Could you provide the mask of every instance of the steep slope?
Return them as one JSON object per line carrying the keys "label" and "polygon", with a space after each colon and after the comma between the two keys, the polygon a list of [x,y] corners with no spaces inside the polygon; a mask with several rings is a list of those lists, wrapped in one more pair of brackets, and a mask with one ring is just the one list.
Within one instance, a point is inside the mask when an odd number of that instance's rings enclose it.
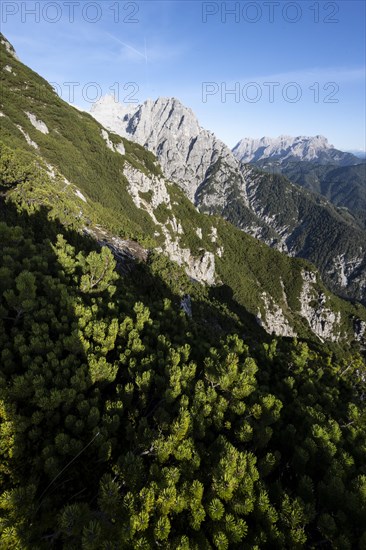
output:
{"label": "steep slope", "polygon": [[[239,304],[269,332],[284,335],[298,335],[336,341],[363,340],[365,312],[331,295],[324,287],[313,266],[282,255],[235,228],[220,218],[199,213],[179,187],[164,178],[154,156],[144,148],[106,130],[86,113],[81,113],[61,100],[44,80],[18,61],[4,48],[4,64],[11,66],[11,72],[0,69],[4,93],[0,109],[2,113],[2,183],[7,203],[30,212],[42,205],[47,208],[52,219],[59,219],[63,224],[92,236],[102,244],[107,244],[117,256],[132,254],[138,249],[140,258],[146,257],[146,248],[163,253],[182,266],[192,279],[216,286],[225,302]],[[140,242],[140,248],[131,243],[131,239]],[[182,297],[187,291],[182,287]]]}
{"label": "steep slope", "polygon": [[[155,101],[150,100],[139,106],[130,107],[116,103],[111,96],[102,99],[92,107],[91,114],[108,128],[135,141],[157,155],[164,173],[178,183],[190,199],[203,212],[221,215],[247,233],[288,254],[306,258],[317,265],[325,282],[339,295],[362,301],[366,301],[366,232],[363,227],[354,217],[311,194],[294,186],[287,179],[260,172],[237,160],[227,147],[211,133],[200,127],[192,111],[173,98],[160,98]],[[295,149],[301,155],[307,154],[309,158],[323,158],[327,155],[346,163],[346,157],[331,148],[323,137],[310,141],[299,139],[295,148],[293,138],[284,138],[283,147]]]}
{"label": "steep slope", "polygon": [[256,166],[270,173],[282,173],[293,182],[315,193],[321,194],[330,202],[336,206],[346,208],[350,211],[365,229],[366,225],[366,163],[349,166],[337,167],[333,165],[320,165],[305,161],[287,162],[278,163],[269,159],[257,162]]}
{"label": "steep slope", "polygon": [[[318,267],[326,284],[334,291],[341,295],[355,298],[362,301],[366,300],[366,233],[362,226],[345,210],[335,208],[323,198],[300,189],[283,176],[279,175],[270,175],[258,172],[257,179],[251,170],[251,176],[254,182],[248,192],[249,204],[254,211],[265,217],[281,237],[284,250],[291,255],[308,259]],[[234,219],[235,214],[227,213],[228,219]],[[240,219],[235,222],[240,226]],[[249,168],[243,166],[243,171]]]}
{"label": "steep slope", "polygon": [[280,136],[277,138],[264,137],[260,139],[244,138],[237,143],[233,150],[234,154],[238,160],[244,163],[254,163],[265,160],[271,160],[276,161],[280,164],[287,162],[306,161],[321,165],[326,165],[331,164],[338,167],[355,165],[360,163],[360,159],[352,154],[335,149],[324,136],[318,135],[313,137],[299,136],[295,137],[287,136]]}
{"label": "steep slope", "polygon": [[[29,215],[6,206],[6,222],[0,222],[0,412],[0,549],[52,550],[219,549],[362,548],[366,540],[365,475],[366,430],[364,401],[366,366],[360,354],[327,351],[325,346],[293,340],[239,337],[241,323],[232,323],[229,336],[216,330],[214,308],[206,307],[207,322],[198,323],[196,302],[193,315],[180,311],[163,270],[150,266],[136,265],[132,276],[122,276],[109,250],[47,219],[42,208]],[[169,265],[167,270],[176,287],[185,278]],[[221,322],[227,320],[229,313],[221,308]]]}
{"label": "steep slope", "polygon": [[[305,261],[292,259],[253,239],[221,218],[200,214],[179,187],[164,178],[154,156],[141,147],[111,133],[57,98],[47,83],[15,59],[13,48],[1,37],[0,52],[8,66],[0,65],[2,139],[0,150],[0,549],[34,550],[188,549],[363,548],[366,542],[365,473],[366,426],[364,409],[366,364],[354,339],[365,345],[366,311],[360,304],[353,306],[331,295],[323,285],[315,268]],[[186,274],[221,277],[223,284],[201,285]],[[301,339],[269,337],[248,312],[256,312],[260,326],[285,336],[297,332]],[[177,259],[182,266],[168,260],[166,254]]]}

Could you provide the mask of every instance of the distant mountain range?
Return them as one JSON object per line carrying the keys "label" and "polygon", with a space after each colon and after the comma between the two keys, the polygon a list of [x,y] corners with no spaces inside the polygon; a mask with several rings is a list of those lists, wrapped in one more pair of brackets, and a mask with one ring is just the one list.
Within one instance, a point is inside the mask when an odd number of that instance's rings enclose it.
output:
{"label": "distant mountain range", "polygon": [[264,137],[260,139],[243,138],[233,149],[234,154],[238,160],[244,163],[254,163],[265,160],[274,160],[280,164],[289,162],[304,161],[320,165],[350,166],[360,163],[360,159],[351,153],[341,151],[334,148],[324,136],[318,135],[313,137],[300,136],[296,137],[286,136],[280,136],[277,138]]}
{"label": "distant mountain range", "polygon": [[[128,106],[116,103],[112,96],[103,98],[91,108],[91,114],[108,129],[143,146],[157,156],[165,175],[180,185],[190,200],[203,212],[221,215],[245,232],[290,255],[308,259],[318,267],[325,282],[340,295],[365,301],[366,277],[366,233],[363,223],[346,210],[337,208],[320,196],[293,184],[281,174],[280,151],[284,151],[284,166],[302,164],[304,158],[311,159],[306,161],[312,169],[322,166],[322,170],[328,170],[329,164],[318,165],[315,159],[332,159],[332,166],[360,162],[355,156],[336,150],[330,146],[325,138],[281,138],[271,145],[268,137],[262,141],[244,140],[232,151],[212,133],[201,127],[192,111],[174,98],[159,98],[155,101],[149,100],[138,106]],[[262,160],[264,147],[274,155],[268,161],[275,164],[275,170],[267,170],[267,160]],[[257,161],[253,167],[247,161],[255,157]],[[355,198],[356,205],[359,197],[351,193],[350,202]],[[296,157],[296,164],[289,161]],[[350,166],[357,172],[358,166]]]}

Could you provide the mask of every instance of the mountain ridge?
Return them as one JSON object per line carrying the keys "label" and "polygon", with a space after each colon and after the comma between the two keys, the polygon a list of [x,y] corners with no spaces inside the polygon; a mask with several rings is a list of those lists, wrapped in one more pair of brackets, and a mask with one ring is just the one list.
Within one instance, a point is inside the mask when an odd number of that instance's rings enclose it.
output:
{"label": "mountain ridge", "polygon": [[[316,195],[291,184],[287,179],[256,170],[254,166],[239,161],[225,144],[200,126],[193,112],[175,98],[149,100],[138,106],[131,107],[130,114],[126,113],[127,106],[118,104],[111,97],[93,105],[91,113],[98,121],[122,136],[127,136],[157,155],[165,175],[178,183],[191,201],[203,212],[220,215],[247,233],[288,254],[303,257],[316,264],[328,286],[342,296],[366,301],[366,233],[359,221],[346,211],[333,206]],[[330,221],[320,234],[318,227],[323,226],[324,216]],[[305,211],[312,218],[309,228],[304,219]],[[343,265],[344,278],[337,275],[339,263]],[[322,147],[328,147],[326,138],[318,137]],[[340,245],[335,245],[334,234],[339,236]],[[108,114],[108,104],[114,106]],[[119,110],[122,115],[115,118]]]}
{"label": "mountain ridge", "polygon": [[[183,188],[190,200],[194,202],[198,189],[205,180],[207,168],[222,155],[228,163],[235,167],[235,161],[231,152],[227,151],[226,145],[211,132],[201,127],[192,110],[184,105],[176,98],[158,98],[154,100],[149,99],[140,105],[126,106],[115,101],[114,96],[106,96],[92,106],[90,112],[94,118],[107,127],[120,135],[144,146],[158,156],[165,174]],[[208,153],[202,150],[206,142],[210,142],[210,148],[207,147]],[[176,142],[174,136],[180,134],[181,140]]]}
{"label": "mountain ridge", "polygon": [[[340,300],[327,291],[316,271],[310,264],[284,256],[252,238],[217,216],[200,214],[177,185],[165,179],[155,157],[145,148],[105,129],[94,118],[71,107],[60,99],[48,83],[18,61],[10,62],[10,57],[4,61],[12,66],[12,72],[0,70],[0,77],[5,84],[3,102],[1,106],[4,147],[2,151],[6,166],[16,164],[26,154],[24,165],[35,166],[39,177],[32,175],[33,183],[27,177],[24,183],[15,183],[6,193],[6,200],[28,210],[44,204],[49,210],[51,215],[83,232],[87,229],[102,242],[119,247],[119,240],[136,239],[143,247],[162,252],[182,266],[191,277],[231,289],[229,295],[259,321],[268,331],[283,335],[301,334],[320,339],[362,341],[366,316],[351,305]],[[301,303],[307,301],[318,305],[315,309],[301,310]]]}
{"label": "mountain ridge", "polygon": [[[62,101],[47,82],[15,58],[11,48],[0,43],[0,121],[2,129],[0,149],[0,549],[69,550],[153,549],[180,550],[304,548],[361,548],[366,541],[365,398],[366,307],[342,300],[326,289],[316,268],[306,260],[292,258],[267,246],[219,216],[201,213],[178,185],[166,178],[156,156],[143,146],[111,132],[91,117]],[[248,189],[248,202],[269,181],[254,168],[245,168],[247,175],[232,182],[231,190],[247,177],[258,189]],[[216,172],[224,177],[229,165],[217,158],[207,171],[205,186],[217,187]],[[295,187],[280,175],[274,189],[295,192]]]}
{"label": "mountain ridge", "polygon": [[245,163],[255,163],[260,161],[272,159],[280,163],[287,161],[296,162],[296,160],[310,162],[322,165],[333,164],[338,167],[348,166],[361,163],[360,159],[351,153],[341,151],[330,144],[324,136],[319,135],[310,137],[306,136],[295,136],[282,135],[276,138],[264,137],[260,139],[244,138],[237,143],[232,150],[234,154],[239,161]]}

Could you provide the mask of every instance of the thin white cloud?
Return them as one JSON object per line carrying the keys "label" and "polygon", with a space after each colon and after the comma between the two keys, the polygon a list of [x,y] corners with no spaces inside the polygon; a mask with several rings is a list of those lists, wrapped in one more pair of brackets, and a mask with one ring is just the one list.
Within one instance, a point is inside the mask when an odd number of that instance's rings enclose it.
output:
{"label": "thin white cloud", "polygon": [[188,44],[182,43],[165,44],[158,41],[156,39],[150,40],[145,36],[143,40],[144,45],[139,47],[134,44],[120,40],[118,37],[106,31],[104,35],[122,47],[119,57],[127,61],[131,61],[140,62],[145,61],[145,63],[152,62],[164,62],[181,57],[187,53],[190,49]]}
{"label": "thin white cloud", "polygon": [[127,51],[127,57],[132,58],[130,59],[136,58],[136,57],[144,59],[146,63],[148,59],[147,57],[146,40],[145,38],[145,45],[144,52],[140,51],[135,47],[120,40],[120,39],[108,32],[104,33],[111,38],[113,40],[124,47]]}

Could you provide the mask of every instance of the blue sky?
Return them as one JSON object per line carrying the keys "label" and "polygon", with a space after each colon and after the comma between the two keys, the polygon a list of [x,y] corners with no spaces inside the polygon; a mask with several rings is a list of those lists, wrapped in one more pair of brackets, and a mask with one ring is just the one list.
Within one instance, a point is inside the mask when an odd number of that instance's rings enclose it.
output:
{"label": "blue sky", "polygon": [[21,60],[54,84],[63,98],[88,110],[94,98],[113,92],[121,102],[135,101],[142,102],[147,98],[174,96],[193,109],[201,125],[213,131],[232,148],[241,137],[324,134],[338,149],[366,149],[365,138],[365,3],[361,1],[324,1],[302,0],[295,2],[278,0],[230,2],[170,1],[73,0],[13,1],[3,0],[1,7],[1,30],[13,44]]}

